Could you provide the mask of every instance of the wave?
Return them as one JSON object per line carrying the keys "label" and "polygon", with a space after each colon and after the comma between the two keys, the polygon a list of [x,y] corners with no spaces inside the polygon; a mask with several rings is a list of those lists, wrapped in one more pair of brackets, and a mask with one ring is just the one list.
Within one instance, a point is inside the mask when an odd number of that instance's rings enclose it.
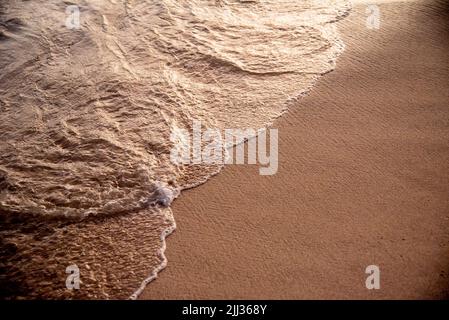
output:
{"label": "wave", "polygon": [[[351,3],[343,0],[279,1],[193,0],[115,1],[83,0],[79,5],[80,28],[66,28],[66,4],[59,1],[34,0],[25,2],[12,1],[0,5],[0,199],[2,269],[10,291],[1,293],[6,298],[35,297],[58,298],[117,298],[134,297],[167,264],[164,256],[165,238],[176,227],[169,205],[184,189],[199,185],[221,170],[221,165],[179,165],[170,161],[170,150],[174,147],[169,135],[178,128],[191,131],[193,120],[211,128],[263,128],[269,125],[309,90],[320,76],[332,70],[344,47],[334,23],[348,14]],[[75,263],[80,269],[82,285],[80,290],[70,291],[65,288],[65,267]]]}

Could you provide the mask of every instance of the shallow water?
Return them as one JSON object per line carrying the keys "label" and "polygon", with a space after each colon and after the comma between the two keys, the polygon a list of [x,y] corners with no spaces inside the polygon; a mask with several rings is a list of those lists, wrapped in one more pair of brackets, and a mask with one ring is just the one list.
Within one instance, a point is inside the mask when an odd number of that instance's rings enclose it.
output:
{"label": "shallow water", "polygon": [[[163,253],[165,235],[169,234],[175,226],[170,208],[166,207],[183,189],[200,184],[220,170],[220,165],[178,165],[170,162],[171,133],[179,128],[191,130],[193,120],[199,120],[207,128],[262,128],[270,124],[310,89],[318,77],[332,70],[343,47],[334,23],[346,15],[349,9],[348,1],[339,0],[305,1],[185,1],[165,0],[153,1],[85,0],[79,2],[81,28],[71,30],[66,27],[66,4],[59,1],[27,1],[9,0],[0,4],[0,142],[1,296],[8,298],[127,298],[137,291],[145,279],[150,280],[165,264]],[[65,288],[66,267],[74,263],[80,268],[81,290],[69,290]]]}

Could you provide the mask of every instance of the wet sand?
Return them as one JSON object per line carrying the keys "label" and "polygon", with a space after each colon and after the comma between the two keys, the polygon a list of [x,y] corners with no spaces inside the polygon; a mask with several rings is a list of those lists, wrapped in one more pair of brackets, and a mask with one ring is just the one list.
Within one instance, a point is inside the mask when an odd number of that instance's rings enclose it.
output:
{"label": "wet sand", "polygon": [[[338,61],[336,70],[322,78],[312,92],[273,125],[279,129],[279,172],[273,176],[259,176],[257,166],[230,165],[204,185],[184,192],[172,205],[178,228],[167,240],[168,267],[143,292],[141,299],[233,299],[388,298],[449,298],[449,292],[449,41],[448,6],[438,1],[385,2],[380,1],[381,23],[379,31],[366,29],[366,4],[355,5],[350,16],[338,24],[347,49]],[[381,274],[381,290],[366,290],[365,285],[365,267],[373,264],[379,266]]]}

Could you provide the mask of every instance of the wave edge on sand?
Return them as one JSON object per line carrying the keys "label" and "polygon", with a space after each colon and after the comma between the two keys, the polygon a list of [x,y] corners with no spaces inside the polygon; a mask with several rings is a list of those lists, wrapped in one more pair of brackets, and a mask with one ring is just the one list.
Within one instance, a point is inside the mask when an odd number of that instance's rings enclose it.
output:
{"label": "wave edge on sand", "polygon": [[[4,76],[0,79],[2,154],[0,158],[1,189],[0,204],[2,219],[8,222],[3,228],[2,247],[7,249],[5,268],[11,276],[12,286],[24,284],[25,290],[4,294],[9,297],[121,298],[129,296],[124,293],[139,288],[130,298],[135,298],[168,262],[165,256],[166,237],[174,231],[175,225],[170,208],[153,208],[148,205],[151,195],[162,185],[176,193],[203,183],[221,170],[222,165],[205,165],[177,166],[169,161],[170,133],[175,127],[190,129],[192,120],[202,121],[205,126],[221,129],[232,127],[245,128],[265,128],[288,110],[289,103],[308,93],[319,77],[334,69],[337,57],[345,49],[334,23],[345,17],[350,9],[349,1],[285,1],[280,4],[272,1],[248,2],[173,1],[143,2],[136,6],[87,1],[81,6],[82,27],[78,30],[51,30],[50,26],[60,24],[66,8],[56,1],[36,1],[26,4],[35,10],[15,4],[0,13],[4,48],[0,52]],[[74,261],[79,266],[84,276],[84,292],[69,291],[48,279],[53,277],[64,283],[65,274],[59,270]],[[38,287],[43,283],[55,288],[55,292]],[[101,255],[102,250],[109,251],[108,259]],[[117,239],[117,232],[122,232],[123,239]],[[26,221],[26,229],[17,220]],[[33,272],[39,274],[40,280],[32,276]],[[113,256],[121,257],[113,264]]]}

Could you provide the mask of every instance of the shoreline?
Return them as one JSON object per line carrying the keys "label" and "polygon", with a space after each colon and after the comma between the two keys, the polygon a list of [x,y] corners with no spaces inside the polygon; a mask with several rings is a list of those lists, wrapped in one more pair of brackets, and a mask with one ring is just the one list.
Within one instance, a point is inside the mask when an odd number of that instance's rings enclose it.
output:
{"label": "shoreline", "polygon": [[[168,239],[166,254],[170,263],[141,294],[139,299],[207,299],[246,298],[261,299],[296,298],[434,298],[448,296],[449,261],[442,252],[447,252],[449,218],[444,210],[449,187],[443,184],[448,173],[444,160],[448,158],[439,137],[449,133],[448,127],[441,123],[422,135],[412,127],[437,121],[435,111],[446,120],[449,112],[440,109],[448,99],[444,95],[444,80],[434,96],[427,92],[431,81],[448,79],[449,72],[443,68],[440,74],[423,73],[421,90],[410,90],[411,81],[396,54],[407,53],[412,61],[406,62],[412,66],[422,54],[434,58],[429,63],[430,70],[446,58],[442,44],[438,48],[438,38],[424,39],[436,27],[441,38],[444,17],[438,16],[417,34],[419,41],[427,40],[431,45],[426,47],[415,40],[414,47],[404,47],[412,38],[406,24],[437,13],[419,2],[385,4],[381,2],[382,24],[380,31],[366,30],[363,24],[364,6],[355,4],[350,15],[337,25],[347,47],[338,60],[336,69],[319,80],[314,88],[275,123],[280,135],[280,173],[273,177],[260,177],[254,165],[227,166],[204,185],[186,191],[173,203],[173,212],[179,228]],[[371,260],[380,261],[387,288],[378,292],[364,289],[364,266],[372,264]],[[415,196],[424,194],[431,199],[433,216],[419,223],[419,203],[402,193],[410,188]],[[409,283],[394,269],[403,265],[400,259],[412,262],[403,271],[418,278],[418,283]],[[413,136],[424,141],[415,141],[418,152],[431,148],[433,152],[421,161],[412,158]],[[422,104],[440,107],[419,118],[420,99]],[[393,90],[413,95],[406,100],[394,99]],[[401,72],[393,84],[388,75],[389,69]],[[381,99],[369,92],[369,84],[385,95]],[[403,175],[387,176],[388,164]],[[392,102],[400,106],[395,113],[384,106]],[[422,187],[406,175],[414,170]],[[442,172],[443,176],[432,183],[425,180]],[[403,116],[410,122],[410,127],[400,127]],[[396,233],[393,224],[398,224],[403,228]],[[369,59],[365,65],[361,59],[363,53]],[[400,32],[407,37],[399,39],[395,32]],[[436,195],[428,194],[428,189],[437,190]],[[392,52],[393,56],[388,61],[382,60]],[[428,275],[424,272],[432,269],[437,273]],[[393,46],[386,42],[388,37],[393,39]],[[429,265],[421,256],[425,251]],[[435,241],[427,240],[430,231]],[[407,251],[418,247],[418,253]],[[325,193],[332,198],[319,198]],[[378,123],[368,121],[377,117]],[[393,153],[385,158],[385,151]],[[347,105],[338,104],[346,99]],[[372,221],[364,220],[366,214]],[[333,272],[342,276],[332,277]],[[401,148],[395,153],[395,145]],[[351,193],[359,198],[351,199]],[[426,283],[432,283],[426,291]],[[392,207],[400,213],[392,212]]]}

